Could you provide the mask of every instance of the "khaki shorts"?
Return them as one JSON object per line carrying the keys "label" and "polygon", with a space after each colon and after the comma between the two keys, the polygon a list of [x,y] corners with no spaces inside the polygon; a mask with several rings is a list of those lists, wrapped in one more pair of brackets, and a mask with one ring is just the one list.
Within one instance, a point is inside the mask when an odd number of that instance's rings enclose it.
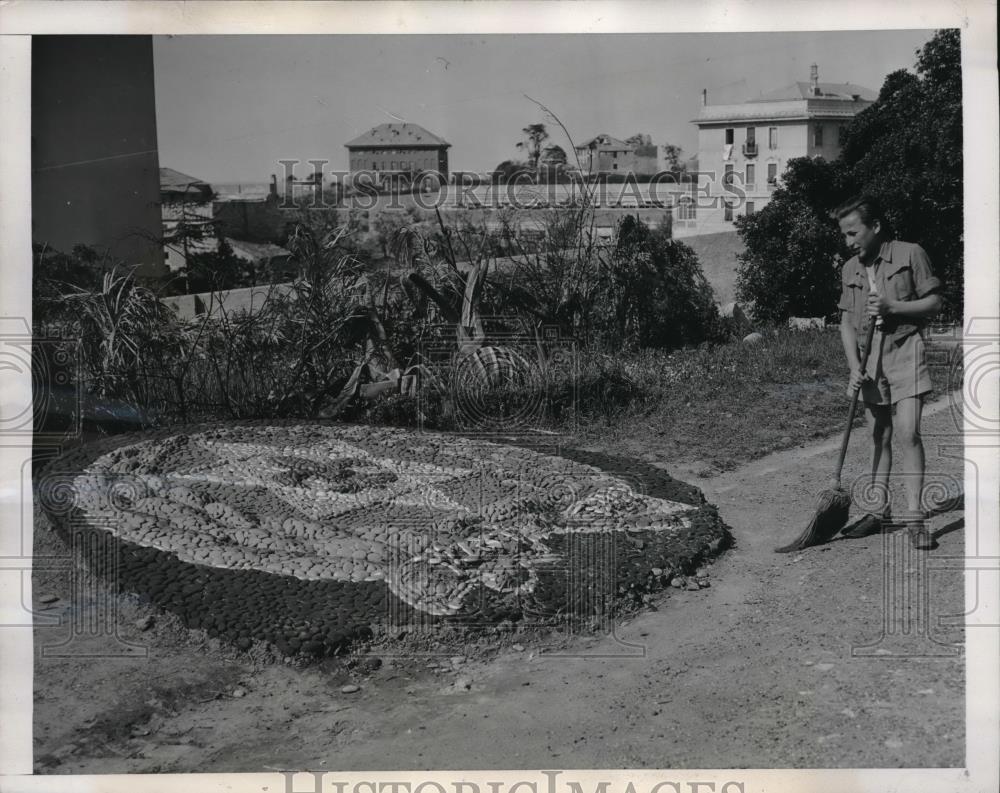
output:
{"label": "khaki shorts", "polygon": [[906,398],[922,396],[930,392],[932,387],[926,360],[924,340],[918,331],[907,337],[899,345],[880,335],[870,357],[867,369],[870,378],[862,383],[861,398],[866,404],[873,405],[891,406]]}

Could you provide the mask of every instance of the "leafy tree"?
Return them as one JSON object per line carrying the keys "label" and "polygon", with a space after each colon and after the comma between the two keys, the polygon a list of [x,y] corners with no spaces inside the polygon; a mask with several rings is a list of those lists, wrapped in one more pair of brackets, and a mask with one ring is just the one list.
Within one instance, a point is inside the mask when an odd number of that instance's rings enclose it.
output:
{"label": "leafy tree", "polygon": [[567,154],[561,146],[551,145],[544,148],[540,160],[538,172],[538,180],[547,182],[560,181],[565,177],[568,160]]}
{"label": "leafy tree", "polygon": [[791,316],[826,316],[835,311],[841,280],[834,261],[841,244],[837,228],[828,215],[829,208],[837,203],[839,177],[836,166],[821,159],[799,158],[789,161],[782,185],[775,190],[769,203],[760,212],[736,218],[736,227],[747,249],[739,257],[736,287],[737,300],[751,304],[754,318],[767,322],[782,322]]}
{"label": "leafy tree", "polygon": [[606,271],[606,279],[599,304],[604,307],[603,339],[606,345],[617,347],[647,347],[671,349],[702,342],[715,337],[719,327],[719,317],[712,290],[702,271],[696,254],[683,243],[672,239],[667,228],[652,230],[636,218],[627,215],[619,225],[613,250]]}
{"label": "leafy tree", "polygon": [[758,319],[781,321],[791,315],[822,316],[835,312],[839,283],[833,263],[836,255],[847,256],[830,211],[851,195],[865,193],[880,199],[895,237],[920,244],[927,250],[944,285],[945,318],[961,318],[963,281],[962,128],[960,41],[958,30],[941,30],[917,53],[916,74],[901,70],[888,75],[875,102],[854,118],[848,127],[841,157],[834,163],[802,159],[790,161],[783,181],[764,210],[736,222],[746,247],[737,277],[737,299],[753,302]]}
{"label": "leafy tree", "polygon": [[537,171],[541,155],[543,142],[549,138],[549,136],[544,124],[535,123],[521,129],[525,139],[517,143],[517,148],[526,152],[528,157],[528,164],[532,171]]}
{"label": "leafy tree", "polygon": [[556,165],[566,166],[567,162],[567,155],[565,151],[561,146],[553,144],[544,149],[542,155],[542,162],[547,165],[551,166]]}
{"label": "leafy tree", "polygon": [[880,198],[897,238],[918,243],[927,250],[939,276],[944,280],[945,315],[955,319],[962,315],[963,268],[963,145],[961,59],[959,30],[939,30],[918,54],[915,75],[901,70],[887,76],[876,102],[857,116],[849,127],[841,160],[851,192],[871,194]]}
{"label": "leafy tree", "polygon": [[217,250],[193,254],[187,258],[187,285],[189,293],[197,293],[247,287],[256,285],[258,279],[253,264],[235,255],[226,238],[219,236]]}
{"label": "leafy tree", "polygon": [[493,172],[493,182],[504,184],[511,182],[516,177],[522,174],[530,174],[531,172],[525,163],[517,160],[505,160],[497,165]]}
{"label": "leafy tree", "polygon": [[682,148],[673,144],[664,144],[663,147],[665,160],[670,171],[676,173],[683,170],[683,165],[681,161],[682,152]]}

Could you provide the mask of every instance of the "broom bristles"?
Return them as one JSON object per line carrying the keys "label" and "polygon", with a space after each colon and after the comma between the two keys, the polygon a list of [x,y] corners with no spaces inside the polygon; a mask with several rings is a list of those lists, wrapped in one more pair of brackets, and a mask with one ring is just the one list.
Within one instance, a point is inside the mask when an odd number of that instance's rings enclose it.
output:
{"label": "broom bristles", "polygon": [[823,491],[817,498],[815,515],[802,534],[791,543],[775,549],[776,553],[788,553],[828,542],[847,522],[851,503],[849,495],[840,488]]}

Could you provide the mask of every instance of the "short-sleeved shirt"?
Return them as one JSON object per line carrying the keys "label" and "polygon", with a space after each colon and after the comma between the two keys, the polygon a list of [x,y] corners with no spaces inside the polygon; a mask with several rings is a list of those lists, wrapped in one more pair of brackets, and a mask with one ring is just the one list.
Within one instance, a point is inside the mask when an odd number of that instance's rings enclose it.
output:
{"label": "short-sleeved shirt", "polygon": [[[889,300],[910,301],[925,297],[941,287],[941,281],[934,275],[929,257],[919,245],[895,240],[883,243],[873,265],[873,274],[879,292]],[[860,338],[867,325],[867,303],[870,290],[869,278],[864,265],[856,255],[845,263],[842,270],[842,291],[838,308],[845,313]],[[909,318],[890,316],[884,318],[883,331],[886,339],[897,345],[921,329],[922,323]]]}

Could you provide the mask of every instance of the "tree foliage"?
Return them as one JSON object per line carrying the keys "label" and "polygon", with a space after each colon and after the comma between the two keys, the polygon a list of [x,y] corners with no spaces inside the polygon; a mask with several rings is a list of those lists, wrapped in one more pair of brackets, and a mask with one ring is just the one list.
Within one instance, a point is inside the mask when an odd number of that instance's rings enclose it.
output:
{"label": "tree foliage", "polygon": [[561,165],[565,166],[567,163],[567,155],[564,149],[556,144],[546,146],[542,153],[542,162],[547,165]]}
{"label": "tree foliage", "polygon": [[651,229],[635,217],[627,216],[620,222],[609,263],[605,269],[606,281],[600,303],[605,309],[603,333],[605,343],[616,348],[659,348],[672,349],[705,341],[714,337],[719,328],[719,318],[712,290],[702,271],[696,255],[688,246],[671,238],[667,229]]}
{"label": "tree foliage", "polygon": [[266,274],[257,272],[252,263],[237,256],[225,237],[219,236],[215,250],[189,254],[186,267],[187,291],[191,294],[255,286],[259,281],[266,281]]}
{"label": "tree foliage", "polygon": [[532,172],[525,163],[515,160],[505,160],[497,165],[492,174],[493,183],[507,184],[522,176],[530,176]]}
{"label": "tree foliage", "polygon": [[542,144],[550,137],[544,124],[536,123],[521,129],[525,139],[517,143],[517,149],[524,150],[527,154],[529,167],[534,171],[537,170],[542,151]]}
{"label": "tree foliage", "polygon": [[865,193],[880,199],[895,237],[919,244],[927,250],[944,284],[945,317],[962,316],[963,235],[962,188],[962,128],[960,43],[958,30],[940,30],[917,55],[915,74],[902,70],[887,75],[876,102],[857,115],[847,129],[841,157],[833,163],[803,158],[789,161],[783,181],[764,210],[736,221],[747,250],[741,255],[737,283],[737,298],[754,304],[756,318],[781,322],[789,316],[823,316],[835,313],[839,279],[833,264],[838,253],[847,258],[831,210],[852,195]]}
{"label": "tree foliage", "polygon": [[683,170],[683,165],[681,161],[682,151],[682,147],[672,144],[664,144],[663,147],[665,161],[669,170],[675,173]]}
{"label": "tree foliage", "polygon": [[940,30],[917,55],[916,75],[901,71],[888,75],[876,103],[858,115],[850,126],[841,159],[847,185],[851,191],[879,196],[897,238],[918,243],[926,249],[944,285],[947,315],[961,317],[963,268],[963,146],[960,36],[958,30]]}
{"label": "tree foliage", "polygon": [[737,218],[736,225],[747,249],[737,257],[740,261],[736,285],[738,301],[752,303],[755,319],[767,322],[782,322],[790,316],[827,316],[835,311],[840,279],[834,260],[840,246],[837,228],[827,215],[827,209],[837,202],[839,180],[836,166],[819,159],[800,158],[790,160],[781,185],[775,190],[769,203],[759,212]]}

